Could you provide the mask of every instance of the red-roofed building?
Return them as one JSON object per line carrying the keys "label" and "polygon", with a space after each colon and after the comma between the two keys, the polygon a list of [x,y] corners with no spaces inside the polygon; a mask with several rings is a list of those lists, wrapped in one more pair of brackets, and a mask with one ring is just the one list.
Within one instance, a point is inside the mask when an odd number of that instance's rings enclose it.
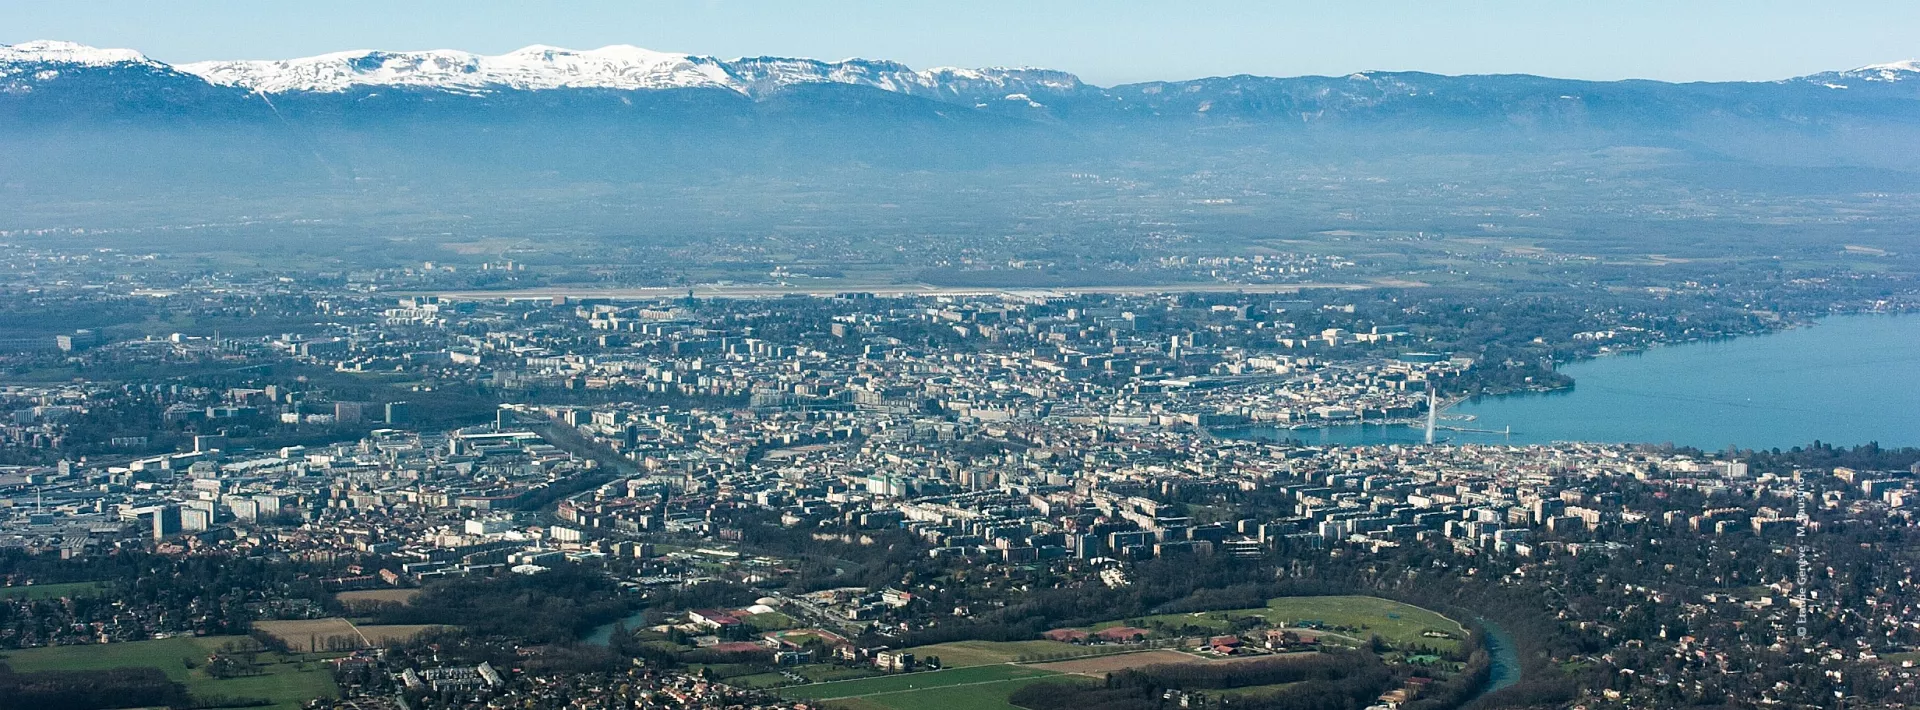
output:
{"label": "red-roofed building", "polygon": [[1265,634],[1265,644],[1267,648],[1276,650],[1298,646],[1310,646],[1318,644],[1317,635],[1312,633],[1305,633],[1288,629],[1268,629]]}
{"label": "red-roofed building", "polygon": [[1143,640],[1150,634],[1148,630],[1132,627],[1120,626],[1097,631],[1096,636],[1104,641],[1131,643]]}
{"label": "red-roofed building", "polygon": [[1047,639],[1058,642],[1073,643],[1085,643],[1090,635],[1086,631],[1064,628],[1049,630],[1042,635]]}
{"label": "red-roofed building", "polygon": [[728,613],[711,609],[691,610],[688,614],[690,621],[701,626],[716,629],[725,629],[739,626],[742,622],[736,617]]}

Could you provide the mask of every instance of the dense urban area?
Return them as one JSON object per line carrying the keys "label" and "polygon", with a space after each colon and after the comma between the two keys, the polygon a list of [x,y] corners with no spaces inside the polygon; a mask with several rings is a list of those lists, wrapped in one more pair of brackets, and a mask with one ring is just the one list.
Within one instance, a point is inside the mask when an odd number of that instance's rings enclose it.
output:
{"label": "dense urban area", "polygon": [[[1185,43],[1136,8],[1056,9],[1058,31],[1017,12],[845,3],[688,3],[261,3],[1,3],[0,130],[0,710],[1734,710],[1889,710],[1920,705],[1920,62],[1824,67],[1764,80],[1676,82],[1376,71],[1271,78],[1232,56],[1233,35],[1278,55],[1314,53],[1312,39],[1414,65],[1456,50],[1540,68],[1554,46],[1642,58],[1580,74],[1639,77],[1677,43],[1710,74],[1750,75],[1911,41],[1914,12],[1852,10],[1803,24],[1835,45],[1867,25],[1888,38],[1830,53],[1770,38],[1752,18],[1788,7],[1593,9],[1593,26],[1521,30],[1552,9],[1362,8],[1350,32],[1270,20],[1306,11],[1169,7],[1214,29]],[[483,44],[554,35],[647,40],[687,17],[726,17],[702,31],[791,51],[829,22],[850,35],[912,20],[908,43],[1013,51],[985,29],[1097,44],[1141,63],[1140,83],[1099,85],[1060,68],[914,68],[894,59],[731,58],[638,48],[367,49],[263,60],[340,41],[455,42],[512,14]],[[1708,39],[1764,45],[1767,57],[1738,57]],[[70,40],[151,41],[150,55]],[[1226,76],[1176,77],[1234,61]]]}
{"label": "dense urban area", "polygon": [[[1279,274],[1264,287],[1235,271],[1214,288],[870,290],[818,293],[487,294],[440,266],[329,274],[205,271],[119,250],[7,247],[5,384],[0,389],[0,694],[6,706],[74,710],[137,706],[397,709],[616,707],[1056,708],[1897,707],[1920,702],[1920,604],[1911,570],[1919,544],[1920,451],[1873,446],[1709,451],[1650,445],[1454,443],[1478,423],[1445,410],[1462,399],[1574,388],[1557,364],[1667,344],[1775,332],[1829,313],[1912,310],[1917,298],[1901,277],[1805,272],[1744,281],[1492,289],[1390,283],[1318,288],[1325,260],[1283,255],[1215,265]],[[1306,445],[1294,432],[1341,425],[1404,428],[1406,444]],[[484,262],[479,271],[524,274],[524,265]]]}

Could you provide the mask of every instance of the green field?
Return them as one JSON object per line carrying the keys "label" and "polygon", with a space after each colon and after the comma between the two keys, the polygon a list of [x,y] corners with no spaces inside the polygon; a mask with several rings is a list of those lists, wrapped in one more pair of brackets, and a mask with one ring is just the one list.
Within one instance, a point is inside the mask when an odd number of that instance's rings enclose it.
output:
{"label": "green field", "polygon": [[1024,683],[1015,683],[1058,674],[1049,671],[1013,665],[1000,664],[945,670],[902,674],[855,680],[811,684],[783,689],[778,694],[790,699],[825,700],[855,698],[881,703],[889,707],[905,707],[894,703],[908,700],[894,700],[895,696],[920,695],[936,689],[944,690],[962,687],[995,689],[1004,705],[1004,696]]}
{"label": "green field", "polygon": [[753,689],[768,689],[778,687],[793,682],[778,672],[766,672],[730,677],[722,680],[727,684],[735,687]]}
{"label": "green field", "polygon": [[[1435,612],[1394,601],[1367,596],[1340,596],[1336,597],[1287,597],[1270,600],[1262,615],[1272,624],[1289,626],[1316,621],[1325,626],[1346,626],[1360,630],[1347,634],[1363,639],[1370,635],[1378,635],[1391,643],[1404,646],[1428,646],[1445,651],[1455,650],[1467,632],[1462,625]],[[1451,634],[1453,639],[1423,637],[1427,630]]]}
{"label": "green field", "polygon": [[[1102,654],[1103,648],[1040,640],[1009,642],[965,641],[936,644],[907,649],[922,659],[937,655],[947,670],[788,686],[775,692],[788,699],[822,701],[841,710],[1012,710],[1008,697],[1022,687],[1047,678],[1083,683],[1084,679],[1017,664]],[[1154,616],[1117,620],[1096,625],[1095,629],[1127,625],[1151,628],[1156,622],[1173,627],[1191,626],[1226,631],[1234,618],[1261,617],[1270,627],[1312,625],[1331,638],[1346,638],[1356,645],[1375,635],[1399,646],[1426,646],[1450,651],[1458,646],[1458,640],[1423,636],[1429,630],[1465,637],[1462,626],[1434,612],[1380,598],[1360,596],[1278,597],[1260,608]],[[781,681],[779,674],[756,674],[727,681],[757,688]],[[1239,689],[1232,696],[1259,696],[1279,691],[1284,685]],[[828,666],[804,666],[795,670],[812,677],[811,669]]]}
{"label": "green field", "polygon": [[793,667],[789,669],[815,682],[823,682],[847,680],[871,677],[881,675],[880,671],[869,666],[851,667],[823,664],[812,664]]}
{"label": "green field", "polygon": [[74,583],[44,584],[0,588],[0,598],[50,599],[68,597],[92,596],[99,593],[105,586],[99,582],[72,582]]}
{"label": "green field", "polygon": [[783,667],[778,667],[757,663],[736,664],[693,664],[687,667],[693,673],[710,672],[714,678],[732,686],[755,689],[769,689],[797,684],[780,671],[795,673],[816,683],[868,678],[883,674],[871,666],[844,666],[825,664],[811,664]]}
{"label": "green field", "polygon": [[[184,637],[138,642],[51,647],[9,651],[1,659],[16,671],[67,670],[95,670],[122,667],[151,667],[160,669],[171,679],[184,683],[190,692],[199,697],[214,696],[269,698],[277,710],[298,710],[310,699],[334,696],[335,688],[325,661],[284,657],[270,652],[261,653],[258,658],[263,662],[262,675],[220,679],[209,677],[201,667],[208,655],[229,641],[252,642],[245,636]],[[187,668],[189,659],[197,668]]]}
{"label": "green field", "polygon": [[1023,710],[1007,701],[1010,695],[1021,688],[1044,679],[1040,677],[1031,677],[981,684],[952,686],[828,701],[833,705],[855,710]]}
{"label": "green field", "polygon": [[1023,661],[1041,661],[1094,653],[1098,650],[1072,644],[1044,640],[1005,642],[979,641],[964,641],[930,645],[906,649],[923,661],[930,656],[937,656],[945,668],[955,668]]}
{"label": "green field", "polygon": [[[1126,625],[1150,628],[1156,622],[1174,627],[1193,626],[1215,631],[1226,631],[1232,619],[1255,616],[1265,619],[1268,625],[1293,627],[1309,624],[1325,629],[1327,634],[1347,637],[1364,642],[1370,635],[1378,635],[1392,644],[1407,646],[1426,646],[1446,651],[1455,650],[1466,633],[1461,625],[1434,612],[1390,600],[1363,596],[1324,596],[1320,597],[1284,597],[1272,599],[1262,608],[1160,615],[1111,621],[1095,625],[1094,630]],[[1423,633],[1430,630],[1451,634],[1455,639],[1424,637]],[[1345,632],[1334,627],[1347,627]]]}

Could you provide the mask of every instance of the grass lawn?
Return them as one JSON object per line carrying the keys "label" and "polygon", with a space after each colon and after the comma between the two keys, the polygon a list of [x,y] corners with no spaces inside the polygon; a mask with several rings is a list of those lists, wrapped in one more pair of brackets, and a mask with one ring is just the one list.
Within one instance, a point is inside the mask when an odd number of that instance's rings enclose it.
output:
{"label": "grass lawn", "polygon": [[[1436,613],[1390,600],[1364,596],[1320,596],[1316,597],[1284,597],[1272,599],[1262,608],[1160,615],[1111,621],[1094,625],[1093,630],[1125,625],[1149,628],[1155,621],[1174,627],[1192,626],[1224,632],[1232,619],[1253,616],[1263,617],[1270,626],[1291,626],[1312,625],[1326,629],[1328,633],[1349,636],[1362,641],[1375,633],[1393,644],[1405,646],[1426,646],[1445,651],[1455,650],[1466,634],[1461,625]],[[1422,635],[1428,631],[1445,632],[1457,638],[1430,638]],[[1348,627],[1345,632],[1331,627]]]}
{"label": "grass lawn", "polygon": [[[984,684],[955,686],[854,698],[862,709],[875,706],[895,710],[1022,710],[1008,701],[1009,696],[1024,686],[1043,680],[1039,677],[1014,679]],[[844,701],[829,701],[836,704]]]}
{"label": "grass lawn", "polygon": [[220,637],[184,637],[138,642],[51,647],[8,651],[2,659],[16,671],[65,670],[93,670],[123,667],[151,667],[160,669],[171,679],[185,684],[190,692],[200,697],[216,695],[267,698],[277,710],[297,710],[313,698],[334,696],[336,690],[324,661],[286,657],[270,652],[259,653],[263,675],[218,679],[206,675],[203,668],[188,669],[186,662],[190,658],[196,667],[203,664],[207,656],[229,641],[253,642],[245,636]]}
{"label": "grass lawn", "polygon": [[780,691],[781,696],[791,699],[830,699],[859,697],[874,700],[892,694],[960,686],[973,686],[985,684],[1004,685],[1011,681],[1058,675],[1049,671],[1018,666],[1001,664],[937,671],[910,673],[856,680],[820,683],[791,687]]}
{"label": "grass lawn", "polygon": [[99,593],[105,586],[100,582],[73,582],[75,583],[40,584],[12,587],[0,587],[0,598],[52,599],[70,597],[92,596]]}
{"label": "grass lawn", "polygon": [[878,702],[860,698],[846,698],[827,702],[822,706],[835,710],[891,710],[889,706],[882,704]]}
{"label": "grass lawn", "polygon": [[671,653],[676,653],[693,649],[693,646],[677,644],[662,639],[647,639],[640,642],[641,646]]}
{"label": "grass lawn", "polygon": [[1036,661],[1071,655],[1084,655],[1097,651],[1084,646],[1045,640],[1006,642],[978,641],[964,641],[929,645],[907,649],[923,660],[930,656],[938,656],[945,668],[956,668],[1021,661]]}
{"label": "grass lawn", "polygon": [[812,664],[793,667],[791,670],[815,682],[825,682],[872,677],[882,674],[878,671],[869,666],[852,667],[827,664]]}
{"label": "grass lawn", "polygon": [[[1377,634],[1391,643],[1404,646],[1428,646],[1446,651],[1455,650],[1466,633],[1460,624],[1437,613],[1386,599],[1361,596],[1338,596],[1334,597],[1286,597],[1269,600],[1267,607],[1261,614],[1273,624],[1297,625],[1304,622],[1316,621],[1325,626],[1339,625],[1361,629],[1346,634],[1365,639],[1368,635]],[[1456,639],[1423,637],[1428,630],[1452,634]]]}
{"label": "grass lawn", "polygon": [[732,677],[724,679],[725,683],[732,686],[753,689],[767,689],[794,682],[778,672],[769,673],[759,673]]}

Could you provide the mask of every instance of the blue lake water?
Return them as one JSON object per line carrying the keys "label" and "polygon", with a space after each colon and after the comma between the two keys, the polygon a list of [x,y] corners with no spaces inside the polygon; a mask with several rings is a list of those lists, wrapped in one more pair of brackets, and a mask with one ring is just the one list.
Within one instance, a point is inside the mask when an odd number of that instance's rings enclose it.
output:
{"label": "blue lake water", "polygon": [[[1441,436],[1453,442],[1540,443],[1568,440],[1677,444],[1717,451],[1733,444],[1742,448],[1789,448],[1818,440],[1843,446],[1877,441],[1884,446],[1920,446],[1920,315],[1852,315],[1824,318],[1814,325],[1769,335],[1676,345],[1570,364],[1561,369],[1577,382],[1573,391],[1488,398],[1454,407],[1448,415],[1473,415],[1472,422],[1453,418],[1442,423],[1471,429],[1500,430],[1511,427],[1511,436],[1441,431]],[[1404,426],[1364,425],[1305,430],[1246,430],[1238,434],[1262,438],[1292,438],[1308,443],[1342,444],[1415,443],[1424,438],[1421,430]]]}

